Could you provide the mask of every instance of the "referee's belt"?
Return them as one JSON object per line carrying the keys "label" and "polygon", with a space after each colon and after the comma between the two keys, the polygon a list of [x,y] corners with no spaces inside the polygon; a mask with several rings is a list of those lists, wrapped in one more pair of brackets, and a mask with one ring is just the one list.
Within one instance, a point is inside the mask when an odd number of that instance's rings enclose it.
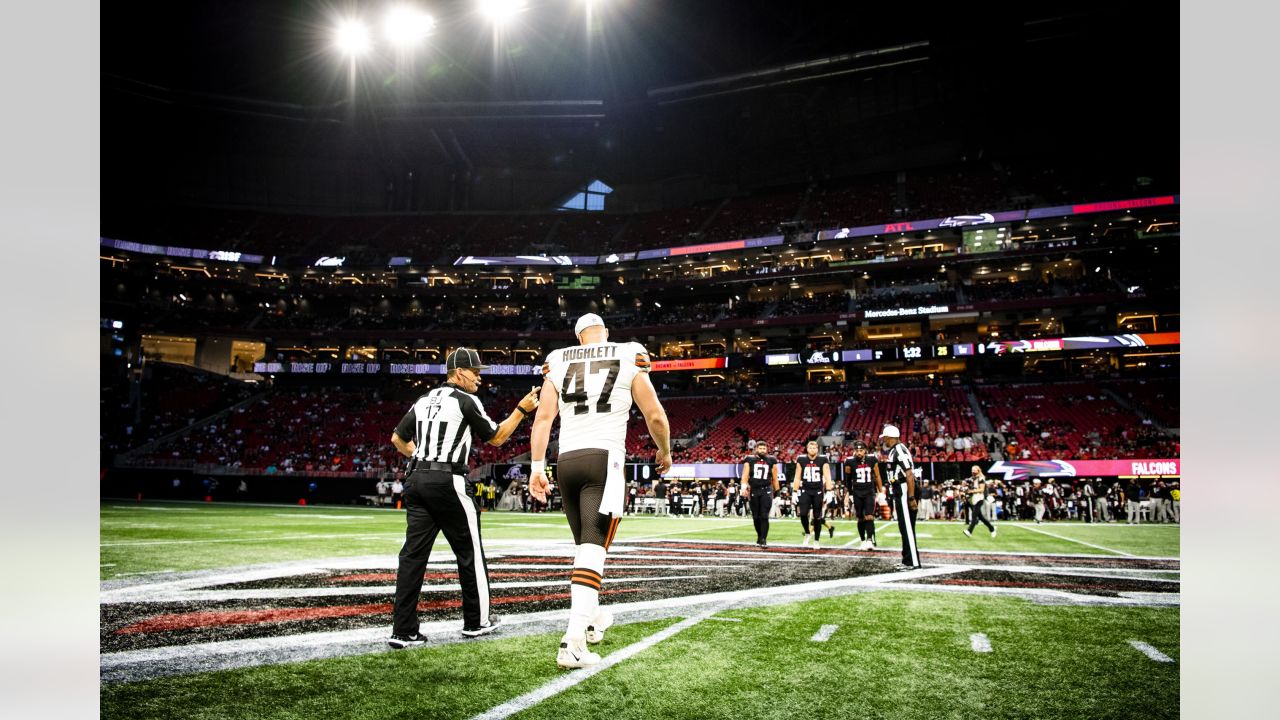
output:
{"label": "referee's belt", "polygon": [[415,466],[414,470],[422,472],[430,471],[445,472],[452,474],[465,475],[468,473],[468,467],[464,464],[445,463],[432,461],[419,461]]}

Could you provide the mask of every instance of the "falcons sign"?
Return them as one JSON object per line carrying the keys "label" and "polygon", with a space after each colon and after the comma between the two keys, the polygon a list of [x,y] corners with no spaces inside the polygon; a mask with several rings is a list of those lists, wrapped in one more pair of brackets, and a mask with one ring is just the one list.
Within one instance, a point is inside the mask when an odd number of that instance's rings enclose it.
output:
{"label": "falcons sign", "polygon": [[1049,460],[1047,461],[997,461],[986,471],[990,475],[1003,474],[1006,481],[1018,480],[1036,477],[1073,477],[1077,474],[1075,468],[1069,463],[1059,460]]}

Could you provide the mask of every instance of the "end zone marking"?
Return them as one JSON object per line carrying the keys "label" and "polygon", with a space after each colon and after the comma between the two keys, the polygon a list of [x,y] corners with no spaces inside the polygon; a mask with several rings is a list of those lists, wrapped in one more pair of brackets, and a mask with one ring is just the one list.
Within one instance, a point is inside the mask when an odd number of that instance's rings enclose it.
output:
{"label": "end zone marking", "polygon": [[584,681],[598,673],[622,662],[644,651],[686,629],[695,625],[723,609],[716,607],[675,624],[644,639],[608,655],[597,665],[576,670],[560,677],[535,690],[493,708],[486,712],[476,716],[471,720],[502,720],[523,711]]}
{"label": "end zone marking", "polygon": [[1129,644],[1136,649],[1141,652],[1152,660],[1157,662],[1170,663],[1175,662],[1172,658],[1166,655],[1147,643],[1130,639]]}
{"label": "end zone marking", "polygon": [[970,636],[971,649],[975,652],[984,653],[988,653],[992,652],[992,647],[988,638],[984,633],[972,633]]}
{"label": "end zone marking", "polygon": [[826,624],[821,626],[819,630],[809,639],[813,642],[827,642],[832,635],[838,630],[839,625],[831,624]]}

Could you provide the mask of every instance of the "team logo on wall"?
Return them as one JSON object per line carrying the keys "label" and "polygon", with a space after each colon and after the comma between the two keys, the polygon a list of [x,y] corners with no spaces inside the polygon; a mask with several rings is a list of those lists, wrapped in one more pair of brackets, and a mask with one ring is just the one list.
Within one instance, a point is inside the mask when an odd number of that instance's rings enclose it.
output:
{"label": "team logo on wall", "polygon": [[1077,474],[1074,466],[1067,462],[1060,460],[1048,460],[1046,461],[997,461],[986,471],[990,475],[1003,474],[1006,481],[1026,479],[1036,477],[1073,477]]}
{"label": "team logo on wall", "polygon": [[950,216],[944,219],[939,223],[939,227],[957,227],[969,225],[986,224],[995,222],[994,216],[990,213],[982,213],[978,214]]}

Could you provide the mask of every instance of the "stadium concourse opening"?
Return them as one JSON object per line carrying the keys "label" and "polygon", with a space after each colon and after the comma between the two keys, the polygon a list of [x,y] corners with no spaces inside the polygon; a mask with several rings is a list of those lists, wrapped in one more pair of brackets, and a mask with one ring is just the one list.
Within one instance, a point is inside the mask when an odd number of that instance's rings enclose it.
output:
{"label": "stadium concourse opening", "polygon": [[[997,717],[1169,717],[1177,714],[1181,569],[1180,196],[1177,118],[1143,111],[1152,98],[1177,98],[1177,14],[1129,4],[1038,3],[1004,9],[783,7],[775,3],[407,3],[332,10],[298,4],[268,12],[248,0],[194,1],[173,7],[161,38],[143,8],[116,8],[102,70],[102,118],[110,125],[100,227],[100,654],[102,714],[107,717],[348,717],[849,717],[852,697],[868,717],[934,717],[938,708]],[[642,393],[652,384],[667,422],[633,411],[605,473],[623,514],[607,521],[608,564],[578,551],[563,512],[594,479],[560,481],[562,418],[607,409],[619,366],[632,360]],[[485,600],[502,622],[459,630],[484,590],[445,541],[434,545],[417,605],[422,637],[403,635],[406,652],[387,651],[407,512],[429,473],[465,516],[472,557],[487,559]],[[600,664],[564,672],[556,662],[570,606],[591,608],[583,576],[614,619],[590,618]],[[576,344],[575,321],[597,315],[628,357],[570,350],[581,371],[543,389],[548,357]],[[546,444],[516,404],[533,390],[562,403]],[[1091,77],[1143,77],[1142,93],[1095,102]],[[453,397],[465,423],[419,437],[440,394]],[[549,495],[530,480],[546,461]],[[793,683],[796,658],[808,658],[804,684]],[[742,668],[777,668],[748,683]]]}

